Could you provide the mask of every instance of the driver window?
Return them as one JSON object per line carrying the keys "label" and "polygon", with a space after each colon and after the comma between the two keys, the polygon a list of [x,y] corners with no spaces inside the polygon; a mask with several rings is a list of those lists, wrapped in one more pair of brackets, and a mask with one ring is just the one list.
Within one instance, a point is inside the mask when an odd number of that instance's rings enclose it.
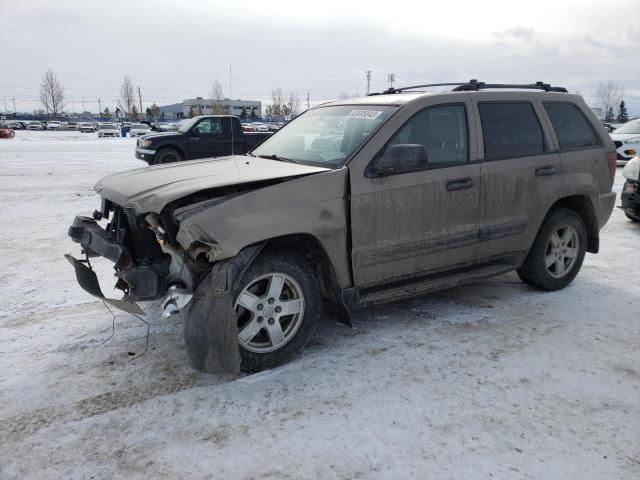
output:
{"label": "driver window", "polygon": [[199,134],[210,135],[222,134],[222,128],[221,119],[211,118],[201,120],[194,128],[194,131]]}
{"label": "driver window", "polygon": [[416,114],[394,135],[385,148],[386,149],[393,145],[406,144],[423,145],[427,151],[428,166],[466,162],[468,158],[468,135],[465,105],[446,105],[444,106],[430,107]]}

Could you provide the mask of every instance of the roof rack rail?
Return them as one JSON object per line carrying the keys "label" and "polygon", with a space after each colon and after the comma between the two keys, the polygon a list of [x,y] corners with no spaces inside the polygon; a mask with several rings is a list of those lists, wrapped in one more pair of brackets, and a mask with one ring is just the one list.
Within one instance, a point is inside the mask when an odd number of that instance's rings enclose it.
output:
{"label": "roof rack rail", "polygon": [[483,82],[479,82],[473,79],[468,82],[469,83],[461,84],[452,90],[455,91],[476,91],[482,89],[530,89],[541,90],[549,92],[557,92],[568,93],[567,89],[563,87],[553,87],[549,84],[539,81],[533,84],[491,84]]}
{"label": "roof rack rail", "polygon": [[533,84],[492,84],[478,81],[477,79],[472,79],[467,82],[457,82],[439,83],[418,85],[396,88],[390,88],[380,93],[371,93],[367,96],[372,96],[384,94],[391,94],[400,93],[404,91],[410,91],[420,88],[446,86],[456,86],[451,91],[477,91],[483,89],[528,89],[541,90],[549,92],[555,92],[568,93],[567,89],[563,87],[554,87],[549,84],[539,81]]}

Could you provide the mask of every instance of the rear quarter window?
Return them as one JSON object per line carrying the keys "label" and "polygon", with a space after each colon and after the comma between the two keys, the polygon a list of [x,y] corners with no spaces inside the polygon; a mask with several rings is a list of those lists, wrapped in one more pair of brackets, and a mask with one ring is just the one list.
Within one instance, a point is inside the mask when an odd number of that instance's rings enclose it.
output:
{"label": "rear quarter window", "polygon": [[539,121],[532,105],[528,102],[479,102],[478,107],[480,115],[484,142],[485,160],[498,160],[530,156],[543,154],[546,150],[544,135]]}
{"label": "rear quarter window", "polygon": [[550,102],[544,102],[544,106],[546,111],[549,116],[556,134],[561,150],[573,150],[601,146],[602,142],[593,128],[578,107],[570,103]]}

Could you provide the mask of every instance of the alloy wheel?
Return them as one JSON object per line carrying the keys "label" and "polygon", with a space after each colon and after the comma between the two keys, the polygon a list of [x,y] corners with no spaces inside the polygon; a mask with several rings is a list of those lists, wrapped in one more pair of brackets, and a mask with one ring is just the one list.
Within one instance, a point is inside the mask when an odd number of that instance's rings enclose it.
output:
{"label": "alloy wheel", "polygon": [[268,273],[250,281],[243,289],[238,296],[235,303],[239,334],[238,339],[241,346],[247,350],[257,353],[267,353],[280,349],[294,337],[302,322],[305,307],[303,291],[297,281],[290,276],[282,273]]}
{"label": "alloy wheel", "polygon": [[551,235],[547,244],[545,262],[548,273],[555,278],[562,278],[570,272],[577,261],[580,244],[579,235],[577,229],[571,225],[563,225],[556,229]]}

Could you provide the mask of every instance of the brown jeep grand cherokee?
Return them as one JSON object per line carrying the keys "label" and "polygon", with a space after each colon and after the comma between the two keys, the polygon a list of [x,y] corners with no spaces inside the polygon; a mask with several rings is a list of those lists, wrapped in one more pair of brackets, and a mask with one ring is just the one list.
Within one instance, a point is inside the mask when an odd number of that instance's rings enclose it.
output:
{"label": "brown jeep grand cherokee", "polygon": [[[86,265],[91,257],[104,256],[115,263],[117,287],[124,292],[123,300],[105,300],[129,312],[144,313],[135,302],[161,298],[166,315],[185,309],[185,336],[193,367],[209,371],[269,368],[284,362],[301,349],[309,338],[327,301],[339,306],[347,323],[352,309],[446,288],[516,269],[522,281],[542,290],[557,290],[569,284],[579,272],[585,252],[598,252],[600,230],[611,214],[616,195],[611,191],[616,161],[615,148],[607,132],[580,97],[542,83],[527,85],[491,85],[473,81],[444,92],[424,92],[433,85],[391,90],[383,94],[328,103],[306,111],[247,155],[200,160],[144,168],[105,177],[96,185],[103,207],[91,217],[76,217],[69,235],[82,246],[87,260],[68,259],[74,264],[80,284],[93,295],[103,298],[95,274]],[[97,222],[108,219],[104,228]]]}

